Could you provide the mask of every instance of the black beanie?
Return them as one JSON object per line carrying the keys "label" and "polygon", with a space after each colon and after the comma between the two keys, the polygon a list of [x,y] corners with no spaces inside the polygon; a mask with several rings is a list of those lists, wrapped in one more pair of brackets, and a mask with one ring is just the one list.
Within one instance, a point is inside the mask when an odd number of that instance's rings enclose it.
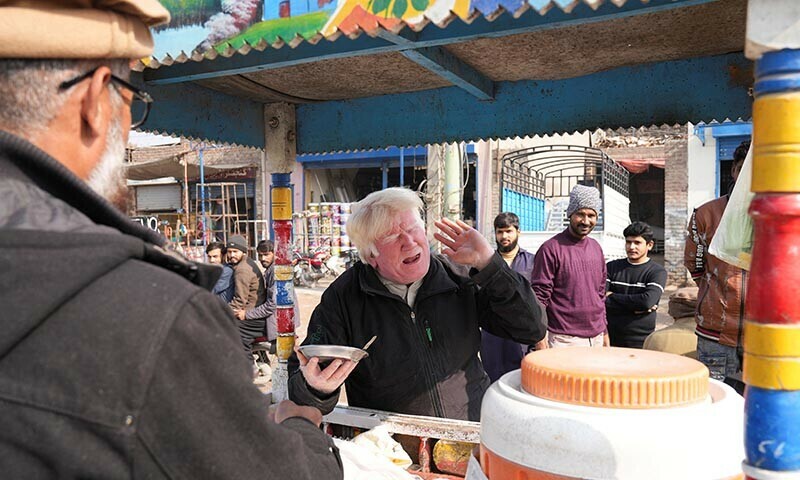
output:
{"label": "black beanie", "polygon": [[230,237],[225,245],[227,249],[234,248],[243,252],[247,253],[248,249],[246,243],[246,241],[243,236],[239,235],[235,235]]}

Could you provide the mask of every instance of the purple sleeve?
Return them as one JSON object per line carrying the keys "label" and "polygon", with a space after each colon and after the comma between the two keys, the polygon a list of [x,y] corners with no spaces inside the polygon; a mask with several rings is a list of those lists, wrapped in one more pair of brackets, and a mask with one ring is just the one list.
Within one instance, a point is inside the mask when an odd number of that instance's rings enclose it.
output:
{"label": "purple sleeve", "polygon": [[531,286],[539,302],[547,309],[549,305],[553,289],[553,281],[557,268],[554,256],[551,251],[550,246],[546,243],[540,247],[535,256],[534,264],[531,276]]}
{"label": "purple sleeve", "polygon": [[[605,299],[606,287],[606,279],[608,278],[607,269],[607,264],[602,260],[602,274],[599,278],[598,287],[598,292],[601,299]],[[601,258],[603,258],[602,248],[599,248]]]}

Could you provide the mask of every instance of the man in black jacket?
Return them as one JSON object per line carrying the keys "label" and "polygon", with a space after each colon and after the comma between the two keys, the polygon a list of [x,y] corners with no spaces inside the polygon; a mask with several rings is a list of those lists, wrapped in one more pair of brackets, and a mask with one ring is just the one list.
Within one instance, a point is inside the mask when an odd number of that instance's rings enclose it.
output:
{"label": "man in black jacket", "polygon": [[2,478],[262,478],[266,475],[296,479],[342,478],[341,464],[330,439],[319,430],[320,411],[288,403],[279,405],[273,422],[269,420],[266,401],[252,383],[231,311],[208,291],[219,275],[219,267],[196,264],[164,249],[164,238],[133,223],[106,200],[118,197],[128,129],[133,122],[129,106],[133,99],[147,100],[146,94],[127,82],[129,59],[147,57],[153,48],[148,26],[168,21],[168,13],[154,0],[71,0],[32,2],[11,0],[0,5],[3,26],[0,45],[0,291],[0,470]]}
{"label": "man in black jacket", "polygon": [[[464,223],[445,220],[435,223],[441,232],[434,235],[446,247],[442,258],[431,254],[420,215],[422,203],[417,193],[401,188],[390,188],[369,195],[355,205],[346,229],[362,260],[338,278],[323,294],[320,305],[313,312],[305,344],[334,344],[361,347],[373,336],[378,336],[366,358],[359,362],[336,360],[322,369],[317,358],[307,359],[300,353],[290,359],[289,397],[299,403],[314,406],[325,412],[332,410],[338,399],[340,386],[346,380],[348,403],[353,406],[411,414],[473,420],[479,420],[481,400],[490,382],[478,358],[482,328],[498,336],[533,345],[544,337],[544,310],[537,301],[527,280],[512,270],[477,231]],[[460,275],[458,266],[473,267],[468,276]]]}

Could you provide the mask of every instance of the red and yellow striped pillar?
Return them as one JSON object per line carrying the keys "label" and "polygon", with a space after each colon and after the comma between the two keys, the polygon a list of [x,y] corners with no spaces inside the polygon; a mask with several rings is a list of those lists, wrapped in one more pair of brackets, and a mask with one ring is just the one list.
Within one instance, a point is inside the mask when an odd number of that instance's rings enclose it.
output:
{"label": "red and yellow striped pillar", "polygon": [[292,255],[292,189],[290,173],[272,174],[271,198],[273,226],[275,245],[276,314],[277,326],[276,353],[278,360],[278,365],[274,366],[272,380],[272,403],[277,403],[288,398],[288,372],[287,365],[288,359],[292,353],[295,341],[294,316],[294,301]]}
{"label": "red and yellow striped pillar", "polygon": [[753,170],[752,191],[757,194],[750,207],[755,233],[751,269],[746,302],[746,318],[744,338],[744,379],[747,385],[745,400],[745,438],[746,460],[743,465],[745,476],[752,480],[800,479],[800,50],[781,50],[764,54],[756,63],[755,102],[753,108]]}

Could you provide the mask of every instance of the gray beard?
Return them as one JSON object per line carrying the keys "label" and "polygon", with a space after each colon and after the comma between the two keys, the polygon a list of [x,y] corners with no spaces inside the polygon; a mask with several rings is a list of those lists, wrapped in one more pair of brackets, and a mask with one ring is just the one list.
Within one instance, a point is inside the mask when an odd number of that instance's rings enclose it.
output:
{"label": "gray beard", "polygon": [[127,204],[127,188],[124,173],[125,142],[119,118],[114,118],[110,124],[106,142],[106,146],[99,162],[92,171],[87,181],[89,187],[116,207],[124,211]]}

